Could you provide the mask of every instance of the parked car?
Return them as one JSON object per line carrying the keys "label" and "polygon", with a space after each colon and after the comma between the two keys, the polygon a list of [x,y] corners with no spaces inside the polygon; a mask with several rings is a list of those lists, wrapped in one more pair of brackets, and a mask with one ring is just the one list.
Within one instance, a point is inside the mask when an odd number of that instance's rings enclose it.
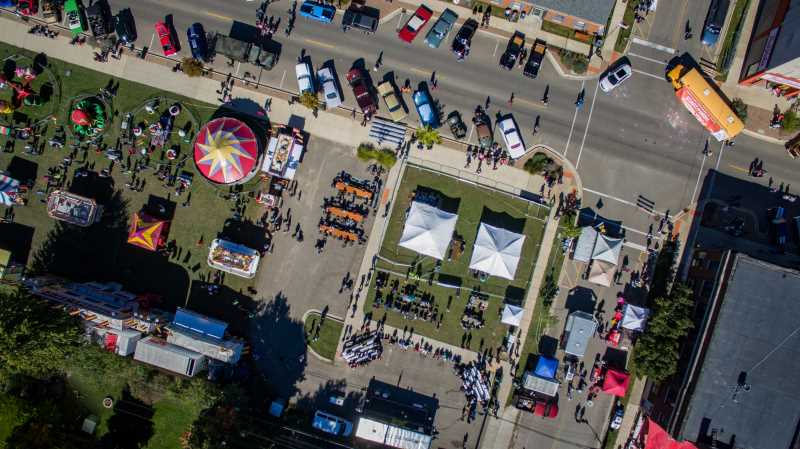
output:
{"label": "parked car", "polygon": [[325,4],[310,0],[307,0],[300,5],[299,14],[302,17],[327,24],[332,22],[336,13],[336,9],[333,5]]}
{"label": "parked car", "polygon": [[529,56],[523,71],[524,75],[534,79],[538,76],[539,71],[546,51],[547,45],[545,41],[540,39],[536,39],[533,45]]}
{"label": "parked car", "polygon": [[385,81],[377,85],[377,90],[387,107],[391,119],[398,122],[404,119],[407,115],[407,114],[403,106],[399,100],[394,87],[390,82]]}
{"label": "parked car", "polygon": [[469,53],[471,44],[471,40],[475,33],[479,25],[477,21],[473,19],[467,19],[457,33],[452,43],[451,48],[453,52],[457,57],[458,61],[464,60]]}
{"label": "parked car", "polygon": [[410,43],[413,41],[420,31],[428,22],[431,18],[433,14],[432,10],[424,5],[420,5],[399,32],[398,34],[399,38],[405,42]]}
{"label": "parked car", "polygon": [[623,420],[624,414],[624,407],[620,401],[617,401],[614,408],[610,425],[610,429],[615,430],[620,428]]}
{"label": "parked car", "polygon": [[525,147],[519,130],[512,116],[508,115],[497,123],[497,126],[500,130],[509,156],[513,159],[517,159],[521,157],[525,154]]}
{"label": "parked car", "polygon": [[299,92],[301,95],[307,92],[313,94],[316,92],[312,75],[312,70],[310,64],[304,61],[297,64],[296,65],[295,69]]}
{"label": "parked car", "polygon": [[32,16],[37,14],[38,10],[38,0],[19,0],[17,5],[17,9],[19,13],[25,16]]}
{"label": "parked car", "polygon": [[187,36],[193,58],[202,61],[207,61],[208,57],[208,44],[205,31],[201,23],[194,23],[187,29]]}
{"label": "parked car", "polygon": [[473,121],[478,138],[479,146],[484,149],[488,149],[492,147],[494,143],[491,122],[491,120],[480,105],[475,111]]}
{"label": "parked car", "polygon": [[358,105],[364,115],[370,117],[377,111],[377,105],[369,88],[363,69],[359,68],[353,68],[347,73],[346,77],[352,89]]}
{"label": "parked car", "polygon": [[155,22],[155,29],[162,47],[164,56],[170,56],[177,53],[177,43],[169,26],[162,21]]}
{"label": "parked car", "polygon": [[85,9],[89,29],[94,37],[104,37],[108,35],[111,30],[110,23],[110,11],[106,2],[95,2]]}
{"label": "parked car", "polygon": [[429,126],[433,128],[437,128],[441,126],[438,108],[434,103],[427,89],[422,88],[413,93],[412,98],[419,116],[421,125],[424,126]]}
{"label": "parked car", "polygon": [[506,69],[511,70],[517,65],[518,59],[525,45],[525,34],[517,31],[510,39],[505,50],[500,59],[500,65]]}
{"label": "parked car", "polygon": [[425,41],[431,48],[438,48],[443,40],[452,29],[458,19],[458,15],[450,9],[445,9],[438,19],[434,24],[425,37]]}
{"label": "parked car", "polygon": [[130,8],[126,8],[119,11],[119,12],[114,18],[114,28],[119,40],[125,44],[131,44],[135,42],[137,38],[137,35],[134,18]]}
{"label": "parked car", "polygon": [[460,113],[454,109],[447,117],[447,123],[454,137],[458,139],[463,139],[465,136],[466,138],[467,130],[465,123],[464,123]]}
{"label": "parked car", "polygon": [[312,423],[313,428],[332,435],[346,437],[351,435],[353,426],[352,423],[337,416],[317,410],[315,414]]}
{"label": "parked car", "polygon": [[730,0],[712,0],[709,9],[704,25],[701,40],[702,44],[710,47],[715,45],[719,39],[719,35],[724,24],[730,4]]}
{"label": "parked car", "polygon": [[374,8],[368,7],[361,3],[353,1],[344,14],[342,21],[342,28],[345,32],[352,28],[356,29],[368,34],[372,34],[377,30],[379,23],[380,11]]}
{"label": "parked car", "polygon": [[323,67],[317,71],[317,78],[321,91],[323,92],[325,104],[327,109],[334,109],[343,103],[336,78],[334,75],[332,70],[328,67]]}
{"label": "parked car", "polygon": [[83,16],[83,13],[76,0],[66,0],[64,4],[64,12],[66,24],[74,36],[76,36],[85,31],[85,24]]}
{"label": "parked car", "polygon": [[632,69],[629,63],[625,62],[621,62],[623,63],[610,67],[600,79],[599,86],[603,91],[607,93],[614,89],[632,76]]}

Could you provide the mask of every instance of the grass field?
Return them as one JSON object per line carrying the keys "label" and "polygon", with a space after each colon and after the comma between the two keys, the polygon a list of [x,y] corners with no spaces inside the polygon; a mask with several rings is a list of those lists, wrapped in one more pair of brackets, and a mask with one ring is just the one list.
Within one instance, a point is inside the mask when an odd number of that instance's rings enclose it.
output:
{"label": "grass field", "polygon": [[306,318],[304,325],[308,346],[312,349],[319,355],[330,360],[335,358],[338,342],[343,330],[343,324],[339,321],[327,317],[322,323],[318,338],[314,340],[314,328],[318,325],[321,316],[318,314],[309,314]]}
{"label": "grass field", "polygon": [[[540,246],[547,208],[498,192],[488,190],[419,168],[408,167],[398,192],[376,266],[377,270],[392,273],[389,278],[416,285],[419,291],[431,294],[442,318],[440,327],[433,322],[420,320],[406,320],[397,312],[388,312],[387,324],[397,327],[409,326],[417,333],[459,346],[465,333],[460,323],[471,289],[477,289],[491,296],[490,305],[484,313],[485,325],[482,329],[471,331],[471,349],[499,346],[507,330],[499,322],[504,299],[518,303],[523,303]],[[442,262],[437,270],[435,260],[397,246],[404,227],[405,215],[417,187],[438,192],[442,198],[441,208],[459,214],[455,232],[464,242],[465,251],[459,256]],[[487,222],[522,234],[526,237],[514,281],[491,276],[483,282],[471,274],[468,267],[474,242],[480,222]],[[373,319],[383,319],[383,309],[372,307],[375,296],[375,276],[364,308],[366,313],[373,312]],[[460,290],[444,286],[436,284],[460,285]],[[412,265],[418,277],[408,276]]]}
{"label": "grass field", "polygon": [[[162,296],[167,308],[185,304],[192,282],[211,273],[205,261],[209,244],[223,229],[227,220],[233,215],[234,202],[224,199],[229,189],[221,190],[204,181],[189,159],[182,168],[175,166],[173,172],[184,170],[194,175],[190,202],[186,206],[187,194],[176,196],[174,187],[166,188],[151,169],[138,175],[146,183],[141,193],[125,188],[131,177],[122,173],[117,162],[111,172],[111,182],[83,182],[79,187],[77,181],[70,182],[73,170],[84,163],[97,172],[112,165],[103,153],[83,145],[76,150],[75,163],[70,167],[65,188],[93,192],[100,203],[105,203],[106,219],[102,225],[79,229],[62,225],[46,216],[44,198],[34,193],[46,187],[43,176],[70,154],[68,149],[54,149],[46,145],[42,155],[32,156],[23,151],[25,142],[16,141],[12,152],[0,152],[0,170],[7,170],[15,177],[37,181],[28,196],[28,206],[14,206],[15,224],[0,224],[0,246],[12,248],[15,257],[38,270],[62,275],[75,280],[114,280],[135,292],[151,292]],[[176,121],[176,130],[188,122],[204,123],[217,111],[217,107],[174,95],[152,87],[112,78],[102,73],[47,58],[48,71],[39,76],[56,81],[50,101],[61,101],[57,106],[24,107],[12,116],[16,121],[29,119],[35,121],[54,110],[56,120],[46,125],[42,141],[53,135],[57,126],[66,124],[68,105],[75,96],[96,93],[111,81],[120,84],[110,107],[113,116],[99,148],[113,147],[120,132],[120,119],[128,112],[140,111],[146,100],[163,97],[161,110],[178,101],[185,109]],[[161,203],[174,212],[168,236],[181,250],[172,259],[126,244],[127,228],[131,216],[148,203]],[[192,299],[191,304],[205,313],[217,309],[220,300],[253,284],[247,280],[227,275],[221,297]],[[32,58],[34,54],[0,43],[0,58],[21,55]],[[190,143],[183,142],[174,131],[168,145],[179,145],[179,155],[190,155]],[[254,219],[260,212],[254,201],[250,201],[244,215]],[[164,156],[153,152],[150,166]],[[19,57],[17,64],[24,65],[33,60]],[[7,125],[12,115],[0,118],[0,123]],[[0,137],[0,144],[6,143],[6,137]],[[77,143],[68,137],[67,143]]]}

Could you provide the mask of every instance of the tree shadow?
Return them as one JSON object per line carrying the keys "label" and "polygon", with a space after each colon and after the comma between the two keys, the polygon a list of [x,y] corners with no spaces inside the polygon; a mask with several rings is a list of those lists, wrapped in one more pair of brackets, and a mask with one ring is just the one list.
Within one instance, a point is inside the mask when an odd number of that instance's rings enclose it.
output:
{"label": "tree shadow", "polygon": [[548,357],[555,358],[559,345],[559,339],[550,336],[544,335],[540,337],[538,348],[538,352],[542,355]]}
{"label": "tree shadow", "polygon": [[619,369],[625,370],[627,366],[627,362],[628,352],[623,350],[614,348],[608,347],[605,352],[602,359],[606,362],[608,366]]}
{"label": "tree shadow", "polygon": [[223,228],[218,237],[244,245],[251,248],[258,249],[264,248],[267,242],[264,228],[249,220],[236,220],[230,219],[225,221]]}
{"label": "tree shadow", "polygon": [[37,179],[38,167],[38,163],[16,156],[14,156],[5,170],[9,176],[17,180],[22,184],[32,184]]}
{"label": "tree shadow", "polygon": [[625,235],[625,230],[622,226],[622,222],[618,220],[611,220],[600,215],[590,207],[585,207],[579,210],[578,226],[596,226],[602,223],[605,228],[605,232],[607,236],[617,238],[623,238]]}
{"label": "tree shadow", "polygon": [[308,417],[314,414],[318,410],[342,417],[349,420],[351,416],[354,416],[362,401],[364,394],[360,391],[353,391],[347,392],[347,383],[346,379],[339,379],[337,380],[329,380],[318,387],[316,391],[302,395],[297,401],[294,406],[295,410],[289,415],[289,419],[294,421],[298,424],[308,424]]}
{"label": "tree shadow", "polygon": [[35,228],[17,223],[0,223],[0,248],[5,249],[11,252],[14,261],[21,264],[27,265],[32,245]]}
{"label": "tree shadow", "polygon": [[[192,281],[187,304],[192,310],[228,323],[230,332],[243,337],[249,337],[251,332],[250,323],[257,315],[259,303],[249,296],[230,288],[222,283],[215,283],[200,281]],[[222,308],[220,304],[226,304]]]}
{"label": "tree shadow", "polygon": [[456,197],[450,197],[438,190],[420,184],[416,188],[414,192],[416,196],[429,196],[438,198],[438,208],[446,212],[457,214],[460,206],[461,199]]}
{"label": "tree shadow", "polygon": [[108,431],[100,440],[98,445],[99,449],[137,449],[145,446],[154,434],[154,424],[152,420],[154,413],[153,409],[144,402],[132,396],[128,388],[125,388],[122,393],[122,398],[116,399],[114,407],[114,414],[107,420]]}

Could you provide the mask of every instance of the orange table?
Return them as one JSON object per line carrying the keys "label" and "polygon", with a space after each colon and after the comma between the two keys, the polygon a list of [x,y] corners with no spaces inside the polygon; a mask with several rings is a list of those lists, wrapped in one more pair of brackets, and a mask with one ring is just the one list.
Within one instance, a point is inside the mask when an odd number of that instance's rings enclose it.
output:
{"label": "orange table", "polygon": [[320,225],[319,230],[327,234],[338,238],[342,238],[353,241],[357,241],[358,237],[355,233],[338,229],[337,228],[325,225]]}
{"label": "orange table", "polygon": [[332,215],[339,217],[351,219],[357,222],[361,222],[364,216],[358,213],[349,211],[336,207],[331,206],[327,208],[326,207],[326,211]]}
{"label": "orange table", "polygon": [[369,199],[371,199],[374,194],[370,191],[356,187],[352,185],[339,181],[335,185],[337,190],[355,194],[357,196]]}

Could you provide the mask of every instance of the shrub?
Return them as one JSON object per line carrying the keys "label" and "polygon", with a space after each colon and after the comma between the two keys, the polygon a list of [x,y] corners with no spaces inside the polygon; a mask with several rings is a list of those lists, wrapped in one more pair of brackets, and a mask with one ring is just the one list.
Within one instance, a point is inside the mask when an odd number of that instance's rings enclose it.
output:
{"label": "shrub", "polygon": [[186,57],[182,60],[181,64],[181,68],[186,75],[190,77],[194,77],[201,76],[203,72],[204,67],[201,61],[193,58]]}
{"label": "shrub", "polygon": [[588,67],[589,60],[585,55],[573,52],[566,50],[561,50],[560,57],[563,64],[573,72],[577,74],[581,74],[585,73]]}
{"label": "shrub", "polygon": [[303,92],[299,98],[299,103],[309,109],[313,111],[319,110],[320,105],[320,101],[317,95],[313,93],[309,92]]}
{"label": "shrub", "polygon": [[523,169],[531,174],[538,175],[543,173],[548,165],[553,162],[551,158],[546,155],[545,153],[537,152],[529,159],[523,164]]}
{"label": "shrub", "polygon": [[733,110],[742,122],[746,122],[747,118],[747,106],[741,98],[734,98],[731,102],[731,106]]}
{"label": "shrub", "polygon": [[790,110],[784,114],[784,118],[782,124],[782,128],[787,132],[791,133],[800,129],[800,116],[796,111]]}
{"label": "shrub", "polygon": [[378,149],[370,143],[361,143],[357,149],[357,157],[361,160],[365,162],[375,161],[383,167],[390,170],[396,162],[396,155],[394,151],[386,148]]}

